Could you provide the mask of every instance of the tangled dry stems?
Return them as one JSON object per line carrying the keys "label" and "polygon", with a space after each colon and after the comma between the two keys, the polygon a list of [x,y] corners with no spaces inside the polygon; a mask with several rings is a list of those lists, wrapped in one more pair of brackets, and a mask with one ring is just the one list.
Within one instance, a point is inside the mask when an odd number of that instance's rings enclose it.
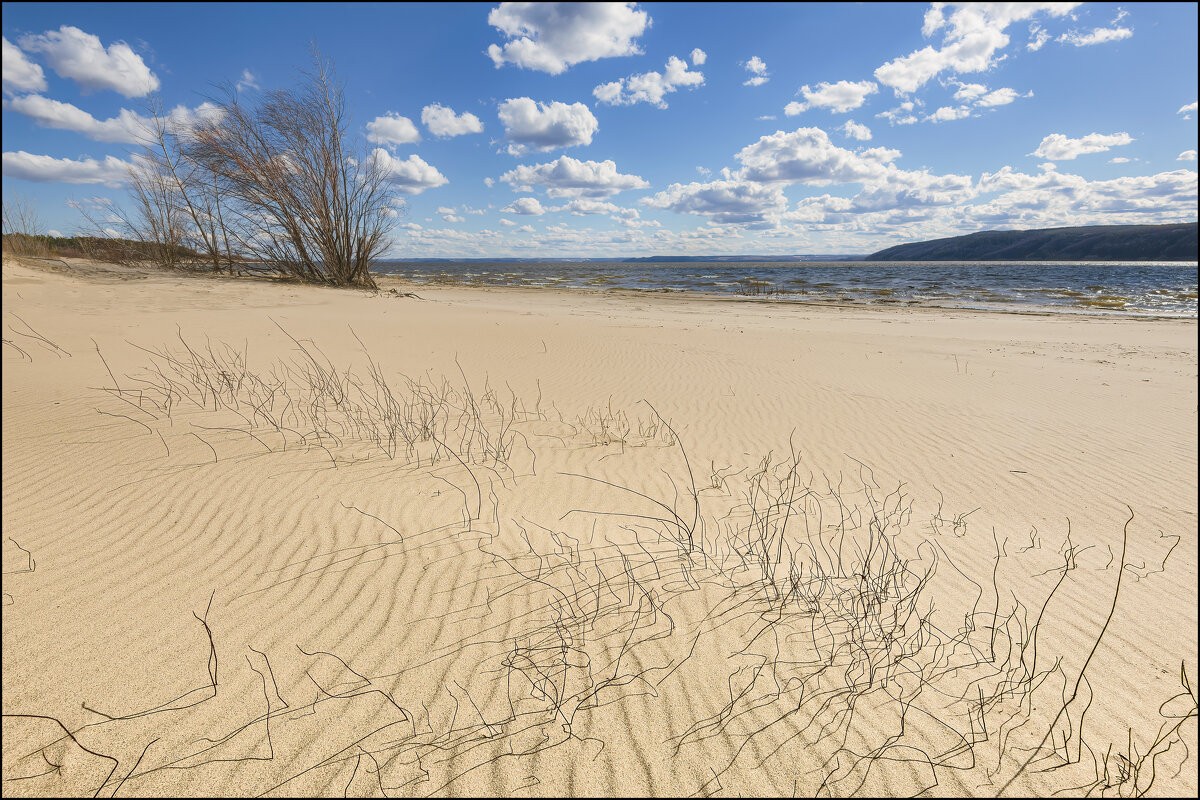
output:
{"label": "tangled dry stems", "polygon": [[[400,654],[396,673],[363,675],[337,654],[297,647],[315,691],[311,705],[286,702],[266,652],[249,647],[246,663],[261,681],[261,709],[236,728],[176,752],[148,740],[130,766],[79,741],[92,729],[210,702],[221,692],[210,608],[196,617],[206,633],[209,682],[164,705],[70,729],[52,717],[6,713],[5,719],[43,726],[42,742],[7,766],[4,781],[57,787],[65,751],[73,747],[113,767],[91,790],[98,794],[220,761],[219,746],[244,733],[266,742],[266,754],[233,760],[271,765],[255,785],[258,792],[448,794],[480,768],[561,748],[565,764],[594,760],[615,741],[601,714],[615,704],[654,706],[675,686],[725,684],[729,701],[698,710],[662,741],[676,758],[695,753],[708,770],[691,781],[696,795],[762,790],[822,796],[969,789],[974,793],[1142,796],[1191,762],[1198,699],[1183,665],[1178,692],[1162,703],[1157,733],[1148,739],[1130,727],[1122,743],[1085,725],[1102,687],[1092,684],[1096,659],[1128,579],[1162,572],[1175,545],[1165,550],[1159,567],[1138,573],[1129,559],[1131,508],[1119,553],[1098,569],[1111,583],[1111,603],[1085,653],[1049,653],[1044,640],[1089,548],[1073,542],[1069,521],[1057,552],[1044,547],[1036,528],[1020,549],[991,532],[992,567],[986,576],[955,562],[952,543],[968,536],[967,513],[944,517],[940,501],[925,536],[914,532],[914,500],[901,484],[885,489],[866,465],[835,479],[808,471],[793,440],[780,458],[770,452],[752,469],[710,466],[707,484],[699,484],[676,429],[656,412],[635,420],[607,403],[551,430],[540,399],[527,407],[510,388],[504,398],[485,380],[477,393],[460,368],[460,383],[425,376],[394,389],[369,353],[366,375],[335,366],[313,343],[292,338],[296,356],[261,373],[249,370],[246,349],[190,344],[180,336],[181,349],[148,350],[150,367],[106,391],[145,415],[142,425],[179,414],[233,413],[268,452],[295,446],[324,448],[336,468],[364,447],[415,471],[451,461],[469,477],[475,491],[463,490],[463,520],[413,535],[350,505],[390,528],[397,538],[370,548],[416,555],[431,542],[459,546],[459,558],[477,558],[488,610],[509,602],[524,612],[438,645],[418,665]],[[505,517],[490,474],[515,481],[535,474],[539,436],[569,448],[658,443],[660,457],[676,451],[677,464],[654,491],[579,473],[559,473],[558,478],[587,482],[606,499],[602,507],[549,510],[544,520]],[[307,731],[299,720],[368,697],[391,719],[324,759],[297,764]],[[471,654],[474,681],[448,680],[438,696],[447,713],[435,720],[422,695],[401,680],[410,670]],[[1041,594],[1023,597],[1004,585],[1002,575],[1040,574]],[[518,441],[531,458],[529,472],[518,475],[512,467]],[[938,598],[966,596],[970,602],[943,606]]]}

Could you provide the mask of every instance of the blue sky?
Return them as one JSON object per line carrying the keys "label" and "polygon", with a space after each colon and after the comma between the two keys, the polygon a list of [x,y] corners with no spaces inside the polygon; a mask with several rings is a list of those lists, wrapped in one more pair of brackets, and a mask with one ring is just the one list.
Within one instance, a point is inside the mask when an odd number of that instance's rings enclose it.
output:
{"label": "blue sky", "polygon": [[345,85],[354,136],[364,148],[383,150],[404,207],[394,230],[394,257],[595,257],[694,254],[866,253],[893,244],[989,229],[1193,221],[1197,219],[1197,4],[655,4],[134,4],[6,3],[3,7],[3,191],[34,200],[45,227],[68,235],[84,225],[75,205],[123,199],[122,178],[151,91],[182,120],[194,117],[225,82],[251,103],[259,91],[291,85],[315,42]]}

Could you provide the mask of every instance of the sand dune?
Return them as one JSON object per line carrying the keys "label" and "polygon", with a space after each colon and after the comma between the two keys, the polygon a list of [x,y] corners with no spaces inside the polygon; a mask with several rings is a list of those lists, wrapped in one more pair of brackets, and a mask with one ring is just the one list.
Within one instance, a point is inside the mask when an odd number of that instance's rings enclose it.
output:
{"label": "sand dune", "polygon": [[1197,792],[1197,322],[819,306],[638,294],[420,287],[385,282],[377,293],[230,279],[160,275],[82,262],[54,265],[3,263],[3,783],[5,795],[422,795],[945,794],[1193,794]]}

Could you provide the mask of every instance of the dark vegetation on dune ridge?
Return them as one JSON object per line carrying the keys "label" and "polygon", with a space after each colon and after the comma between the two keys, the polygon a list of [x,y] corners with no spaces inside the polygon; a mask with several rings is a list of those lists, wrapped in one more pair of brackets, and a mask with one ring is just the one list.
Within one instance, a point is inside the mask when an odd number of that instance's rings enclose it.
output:
{"label": "dark vegetation on dune ridge", "polygon": [[962,236],[899,245],[882,250],[865,257],[866,261],[1193,261],[1198,259],[1198,223],[1091,226],[1032,230],[984,231]]}
{"label": "dark vegetation on dune ridge", "polygon": [[[447,546],[475,587],[468,604],[433,613],[453,631],[416,652],[399,641],[386,671],[367,668],[314,633],[296,632],[294,646],[251,644],[233,666],[218,658],[222,599],[216,591],[194,615],[196,650],[179,658],[207,678],[189,691],[143,709],[89,709],[91,721],[77,726],[27,708],[4,714],[6,789],[45,794],[168,792],[175,782],[228,774],[240,791],[256,793],[434,795],[468,790],[482,768],[498,778],[538,755],[536,773],[506,790],[535,789],[539,775],[570,781],[605,751],[662,752],[666,761],[704,765],[683,789],[696,793],[911,794],[934,790],[976,794],[1142,796],[1193,767],[1197,694],[1183,666],[1153,720],[1128,720],[1129,732],[1097,731],[1090,721],[1113,706],[1096,664],[1120,656],[1102,643],[1127,586],[1163,572],[1179,536],[1133,536],[1131,508],[1119,552],[1074,542],[1068,520],[1056,546],[1043,531],[1013,534],[969,528],[968,515],[935,511],[919,525],[904,484],[883,487],[867,465],[835,478],[810,472],[793,442],[753,464],[697,470],[674,426],[647,403],[642,418],[601,405],[570,421],[539,395],[531,404],[484,381],[402,377],[395,385],[364,348],[365,371],[333,364],[313,343],[289,335],[295,356],[253,371],[245,351],[207,340],[148,350],[145,369],[99,388],[104,419],[172,453],[201,441],[214,462],[312,454],[308,468],[348,471],[384,466],[394,481],[440,481],[458,509],[428,531],[401,530],[368,510],[341,503],[347,518],[382,526],[383,539],[348,555],[339,550],[315,573],[410,562],[417,573],[444,560]],[[505,514],[519,483],[551,479],[591,487],[591,508],[541,508],[534,516]],[[1074,584],[1102,580],[1110,602],[1086,628],[1088,645],[1053,651]],[[601,476],[604,458],[639,458],[673,466],[632,487]],[[539,471],[539,450],[596,451],[591,473]],[[690,687],[726,687],[727,701],[682,706],[696,718],[679,721],[663,704]],[[328,723],[368,707],[372,713],[351,741],[316,748]],[[661,709],[670,729],[627,730],[630,708]],[[964,541],[992,555],[985,575],[951,558]],[[229,670],[255,673],[258,696],[231,697]],[[423,667],[463,662],[454,680],[422,685]],[[205,728],[210,703],[242,722],[217,730]],[[60,358],[70,355],[30,328],[30,349]],[[1015,576],[1031,595],[1021,597],[1006,584]]]}

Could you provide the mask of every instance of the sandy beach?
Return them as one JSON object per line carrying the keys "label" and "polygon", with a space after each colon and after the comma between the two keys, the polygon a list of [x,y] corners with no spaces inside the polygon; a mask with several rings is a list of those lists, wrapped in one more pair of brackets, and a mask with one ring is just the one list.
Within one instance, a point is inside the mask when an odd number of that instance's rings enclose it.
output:
{"label": "sandy beach", "polygon": [[378,292],[128,270],[81,261],[16,263],[3,265],[3,783],[5,795],[730,795],[1195,794],[1197,790],[1197,320],[830,306],[643,293],[412,286],[384,279]]}

